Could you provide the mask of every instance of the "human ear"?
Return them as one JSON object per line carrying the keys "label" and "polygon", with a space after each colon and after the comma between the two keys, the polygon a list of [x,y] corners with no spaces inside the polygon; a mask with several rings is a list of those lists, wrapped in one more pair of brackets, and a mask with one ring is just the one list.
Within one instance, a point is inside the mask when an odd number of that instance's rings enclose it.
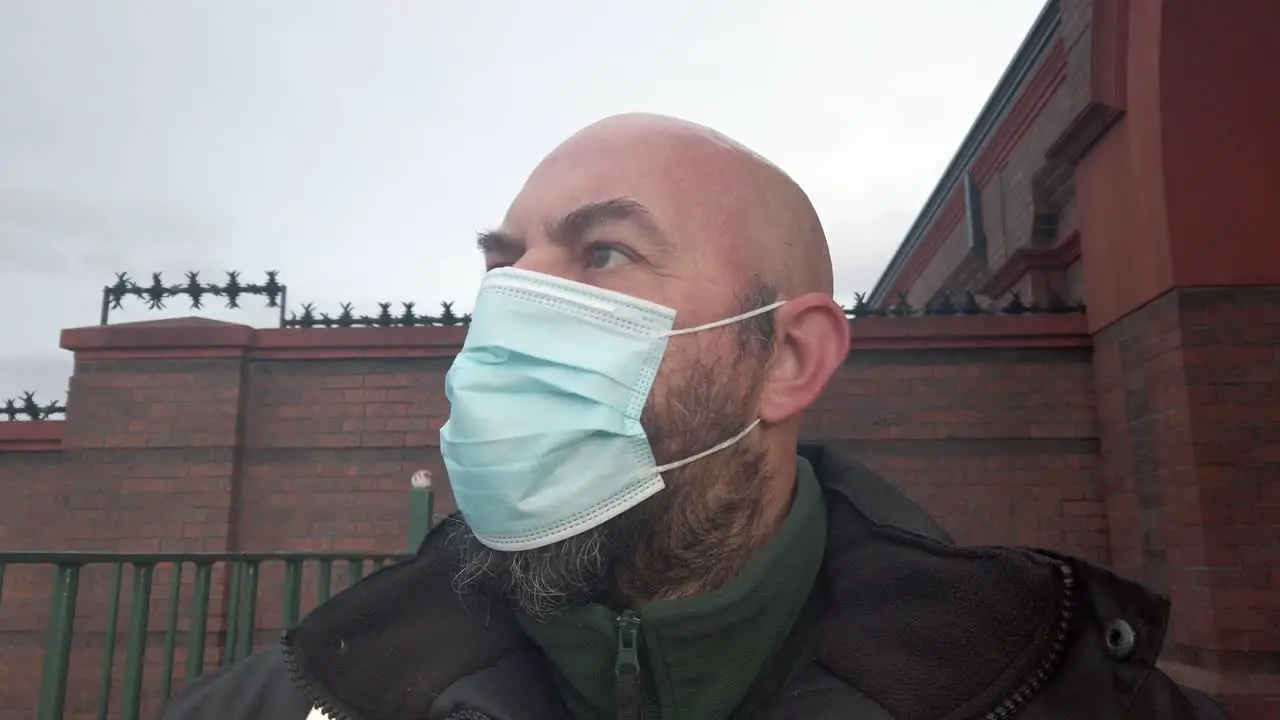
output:
{"label": "human ear", "polygon": [[775,326],[773,355],[768,366],[759,404],[758,417],[765,423],[776,424],[797,416],[815,402],[831,378],[844,362],[848,354],[850,342],[849,322],[843,310],[830,296],[819,293],[810,293],[790,300],[775,311]]}

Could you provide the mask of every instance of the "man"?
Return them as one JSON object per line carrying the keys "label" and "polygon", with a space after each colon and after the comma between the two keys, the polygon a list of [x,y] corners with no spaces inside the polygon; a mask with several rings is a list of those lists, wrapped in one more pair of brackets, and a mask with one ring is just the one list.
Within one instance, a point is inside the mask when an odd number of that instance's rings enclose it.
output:
{"label": "man", "polygon": [[849,324],[833,297],[832,269],[823,230],[806,196],[780,169],[707,128],[668,118],[631,114],[598,122],[564,142],[534,170],[498,229],[479,238],[488,268],[468,338],[446,381],[452,409],[440,441],[461,514],[431,533],[414,561],[386,568],[314,611],[275,648],[192,684],[166,711],[171,720],[215,719],[714,720],[725,718],[832,720],[1118,719],[1189,720],[1225,717],[1206,697],[1180,688],[1154,667],[1167,623],[1167,602],[1137,585],[1075,559],[1019,548],[960,548],[891,485],[833,450],[798,445],[802,416],[847,357]]}

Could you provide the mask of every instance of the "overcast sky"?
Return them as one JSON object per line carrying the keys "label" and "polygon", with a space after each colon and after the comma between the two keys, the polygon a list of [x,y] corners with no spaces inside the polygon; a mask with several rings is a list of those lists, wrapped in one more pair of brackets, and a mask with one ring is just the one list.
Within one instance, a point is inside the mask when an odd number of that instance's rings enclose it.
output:
{"label": "overcast sky", "polygon": [[[61,399],[72,359],[56,347],[60,329],[97,323],[101,288],[120,270],[142,281],[158,270],[175,283],[186,270],[200,270],[211,281],[233,268],[253,282],[273,268],[289,286],[291,306],[310,300],[333,312],[345,299],[372,313],[378,300],[415,301],[424,309],[448,299],[468,308],[482,274],[473,234],[496,223],[537,160],[573,130],[607,115],[633,110],[672,114],[720,129],[780,164],[812,195],[831,242],[841,296],[872,287],[1042,6],[1040,0],[796,0],[649,0],[642,2],[478,0],[0,0],[0,399],[27,389]],[[266,327],[276,320],[254,301],[249,310],[203,314]],[[136,301],[119,321],[191,314],[180,305],[166,313],[147,312]]]}

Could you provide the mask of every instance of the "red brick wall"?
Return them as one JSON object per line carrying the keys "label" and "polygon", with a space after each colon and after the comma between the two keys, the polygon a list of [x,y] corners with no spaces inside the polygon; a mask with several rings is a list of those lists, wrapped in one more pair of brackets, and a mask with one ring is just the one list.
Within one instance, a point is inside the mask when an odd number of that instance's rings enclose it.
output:
{"label": "red brick wall", "polygon": [[[0,540],[6,548],[124,551],[400,551],[406,542],[405,503],[409,474],[423,467],[439,478],[437,509],[447,513],[453,506],[438,449],[438,431],[447,414],[442,378],[463,335],[440,341],[436,329],[258,331],[223,323],[181,327],[169,321],[67,331],[78,358],[60,452],[0,452]],[[855,351],[811,414],[811,437],[848,444],[936,511],[960,535],[976,541],[1030,541],[1097,552],[1076,530],[1019,527],[1021,511],[975,499],[1007,501],[1006,493],[982,478],[985,459],[968,466],[963,458],[1027,457],[1022,470],[1052,467],[1070,471],[1052,485],[1083,502],[1095,499],[1089,460],[1096,452],[1090,353],[1081,315],[1057,316],[866,319],[855,321]],[[977,506],[1003,519],[995,526],[966,514]],[[976,493],[947,491],[964,475]],[[940,458],[930,470],[907,466],[926,456]],[[1078,507],[1068,509],[1070,518],[1087,517]],[[239,348],[218,344],[236,335]],[[1014,484],[1014,475],[986,472]]]}
{"label": "red brick wall", "polygon": [[1095,364],[1103,468],[1102,481],[1111,535],[1111,556],[1117,569],[1170,594],[1175,608],[1166,656],[1181,679],[1225,697],[1240,717],[1275,717],[1280,708],[1280,354],[1280,288],[1182,289],[1166,294],[1096,335]]}
{"label": "red brick wall", "polygon": [[[28,424],[0,425],[0,549],[160,551],[255,551],[288,550],[401,552],[405,546],[409,475],[428,468],[438,480],[437,513],[454,509],[438,449],[438,430],[447,414],[442,378],[462,334],[438,329],[256,331],[235,325],[169,321],[67,331],[63,343],[78,354],[60,452],[4,452],[4,438]],[[812,413],[808,436],[843,445],[900,485],[963,541],[1038,543],[1106,561],[1107,536],[1096,484],[1097,444],[1088,342],[1083,316],[869,319],[854,322],[856,350]],[[0,620],[0,720],[31,717],[50,587],[48,569],[14,568],[7,575]],[[88,716],[94,710],[106,619],[108,571],[98,566],[82,578],[68,717]],[[170,586],[168,567],[157,569],[148,643],[147,707],[154,710]],[[283,575],[280,567],[263,566],[256,641],[269,642],[281,625]],[[214,577],[213,621],[206,661],[217,662],[227,578]],[[120,701],[123,646],[117,650],[113,703]],[[127,572],[120,616],[121,643],[126,636],[129,578]],[[192,567],[186,566],[181,590],[184,609],[190,603]],[[314,603],[315,568],[309,568],[304,609]],[[8,447],[57,447],[57,439],[35,444],[28,439]],[[336,567],[335,588],[347,577]],[[181,639],[176,662],[186,662]]]}
{"label": "red brick wall", "polygon": [[895,483],[940,521],[961,542],[975,544],[1013,543],[1056,548],[1103,563],[1108,561],[1105,510],[1097,483],[1098,447],[1090,355],[1088,349],[1011,349],[998,348],[936,351],[898,350],[855,354],[810,416],[809,435],[843,447]]}
{"label": "red brick wall", "polygon": [[[424,468],[443,479],[444,471],[438,450],[438,430],[448,413],[442,383],[450,358],[343,359],[305,360],[252,359],[247,364],[247,394],[236,547],[245,550],[397,551],[405,548],[408,480],[413,471]],[[446,482],[438,483],[437,509],[451,512],[453,505]]]}

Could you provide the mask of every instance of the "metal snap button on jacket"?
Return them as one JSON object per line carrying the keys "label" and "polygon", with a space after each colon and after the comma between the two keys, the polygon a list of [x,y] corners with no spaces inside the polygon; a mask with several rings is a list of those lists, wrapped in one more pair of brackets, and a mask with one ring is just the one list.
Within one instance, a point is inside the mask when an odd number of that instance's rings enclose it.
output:
{"label": "metal snap button on jacket", "polygon": [[1105,629],[1104,639],[1108,652],[1117,659],[1123,659],[1129,656],[1133,650],[1136,642],[1136,633],[1133,627],[1126,621],[1122,619],[1117,619],[1108,623]]}

